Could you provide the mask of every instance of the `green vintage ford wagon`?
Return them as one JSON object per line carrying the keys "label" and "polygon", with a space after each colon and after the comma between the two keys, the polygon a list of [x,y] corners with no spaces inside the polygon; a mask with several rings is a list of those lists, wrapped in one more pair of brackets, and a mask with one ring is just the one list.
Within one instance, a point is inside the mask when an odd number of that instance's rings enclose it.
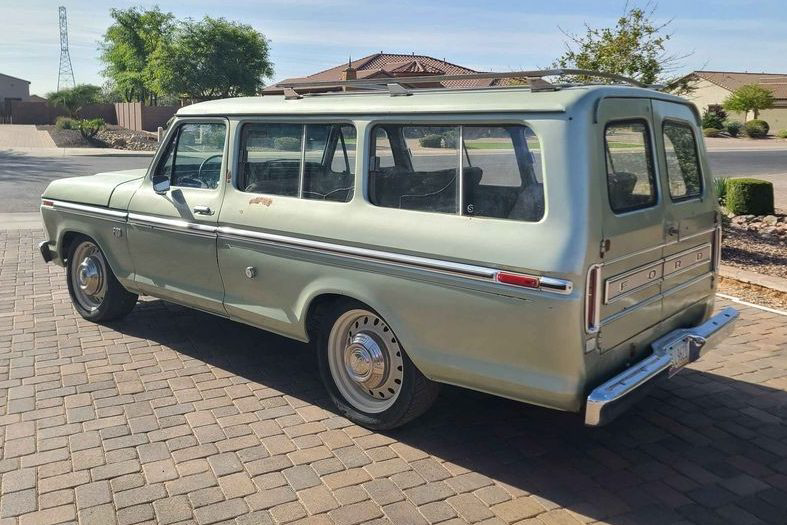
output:
{"label": "green vintage ford wagon", "polygon": [[425,412],[436,397],[439,383],[449,383],[559,410],[583,412],[587,425],[603,425],[633,403],[656,380],[670,376],[711,348],[731,327],[738,313],[728,308],[712,316],[720,249],[720,222],[696,111],[683,99],[646,88],[626,85],[553,85],[534,72],[524,72],[527,84],[498,88],[417,89],[419,78],[386,85],[347,81],[343,93],[303,95],[298,86],[285,86],[285,96],[238,98],[193,104],[179,110],[149,168],[59,180],[48,185],[40,205],[48,237],[40,246],[44,259],[65,267],[73,305],[84,318],[101,323],[130,313],[140,294],[151,295],[314,344],[323,380],[340,414],[371,429],[394,428]]}

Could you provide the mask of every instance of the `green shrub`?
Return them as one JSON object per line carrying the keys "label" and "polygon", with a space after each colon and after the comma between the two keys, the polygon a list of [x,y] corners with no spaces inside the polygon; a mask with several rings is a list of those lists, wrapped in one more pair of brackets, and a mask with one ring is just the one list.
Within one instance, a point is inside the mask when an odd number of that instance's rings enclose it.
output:
{"label": "green shrub", "polygon": [[76,119],[71,119],[73,118],[61,116],[56,118],[55,124],[56,128],[61,129],[78,129],[77,123]]}
{"label": "green shrub", "polygon": [[780,130],[777,134],[778,137],[787,139],[787,129],[783,129],[785,130]]}
{"label": "green shrub", "polygon": [[763,120],[756,119],[746,122],[744,125],[745,134],[751,138],[762,138],[768,135],[769,129],[769,125]]}
{"label": "green shrub", "polygon": [[84,138],[90,139],[94,137],[105,125],[104,119],[99,118],[93,119],[82,119],[77,122],[77,127]]}
{"label": "green shrub", "polygon": [[430,134],[418,139],[420,146],[426,148],[441,148],[443,143],[443,135],[437,134]]}
{"label": "green shrub", "polygon": [[273,142],[274,149],[282,151],[300,151],[301,147],[301,139],[294,137],[288,137],[276,137]]}
{"label": "green shrub", "polygon": [[702,116],[702,127],[707,128],[722,129],[724,126],[724,122],[727,117],[727,114],[720,104],[712,104],[707,107]]}
{"label": "green shrub", "polygon": [[728,184],[729,179],[725,178],[717,177],[713,179],[714,190],[720,204],[725,204],[726,201]]}
{"label": "green shrub", "polygon": [[451,129],[443,134],[442,147],[446,148],[450,148],[454,149],[458,147],[458,141],[459,139],[457,130]]}
{"label": "green shrub", "polygon": [[706,137],[717,137],[721,134],[721,130],[717,128],[703,128],[703,135]]}
{"label": "green shrub", "polygon": [[756,179],[744,178],[729,179],[726,184],[726,208],[735,215],[744,215],[748,214],[757,215],[768,215],[774,213],[774,199],[773,186],[771,182]]}
{"label": "green shrub", "polygon": [[743,123],[736,121],[726,121],[724,128],[728,134],[732,137],[737,137],[740,133],[743,127]]}

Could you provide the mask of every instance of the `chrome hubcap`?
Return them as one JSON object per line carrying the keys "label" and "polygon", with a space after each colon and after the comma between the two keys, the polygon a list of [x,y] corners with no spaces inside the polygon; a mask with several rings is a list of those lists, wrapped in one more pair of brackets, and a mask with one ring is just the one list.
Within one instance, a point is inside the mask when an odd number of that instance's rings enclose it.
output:
{"label": "chrome hubcap", "polygon": [[331,373],[337,388],[346,401],[359,410],[369,413],[379,413],[393,405],[399,394],[403,378],[403,356],[396,337],[384,321],[377,315],[362,309],[357,309],[346,312],[336,320],[329,336],[328,351],[328,360]]}
{"label": "chrome hubcap", "polygon": [[74,263],[71,267],[72,288],[75,300],[81,307],[89,311],[93,311],[101,306],[107,289],[106,277],[107,273],[107,266],[102,254],[97,246],[92,242],[86,241],[79,244],[72,255]]}
{"label": "chrome hubcap", "polygon": [[85,294],[93,296],[101,289],[103,282],[103,277],[100,264],[94,256],[87,256],[80,264],[78,270],[78,286]]}
{"label": "chrome hubcap", "polygon": [[351,343],[345,350],[345,366],[351,379],[367,388],[372,389],[379,387],[384,382],[386,369],[385,357],[379,345],[369,333],[359,333],[353,337]]}

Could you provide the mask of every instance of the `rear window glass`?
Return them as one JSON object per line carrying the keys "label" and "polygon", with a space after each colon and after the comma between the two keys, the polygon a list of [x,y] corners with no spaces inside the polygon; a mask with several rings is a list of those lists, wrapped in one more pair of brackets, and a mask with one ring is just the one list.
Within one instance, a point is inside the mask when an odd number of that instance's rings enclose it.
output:
{"label": "rear window glass", "polygon": [[628,121],[609,124],[606,128],[605,141],[608,191],[611,208],[617,213],[625,212],[654,206],[657,201],[657,194],[652,150],[647,124],[643,121]]}
{"label": "rear window glass", "polygon": [[538,140],[531,130],[524,125],[502,126],[430,126],[378,125],[372,132],[373,139],[369,180],[369,198],[372,203],[379,206],[424,211],[527,221],[539,221],[544,214],[544,200]]}
{"label": "rear window glass", "polygon": [[666,164],[669,183],[670,196],[674,199],[690,198],[701,195],[702,189],[702,183],[696,141],[691,127],[685,124],[673,122],[665,122],[663,126],[664,143],[666,156]]}

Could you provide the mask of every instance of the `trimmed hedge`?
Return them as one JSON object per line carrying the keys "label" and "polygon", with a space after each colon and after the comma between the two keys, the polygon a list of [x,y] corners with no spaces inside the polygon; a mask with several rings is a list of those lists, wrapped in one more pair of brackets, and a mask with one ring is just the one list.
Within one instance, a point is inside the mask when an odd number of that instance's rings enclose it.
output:
{"label": "trimmed hedge", "polygon": [[778,137],[787,139],[787,129],[783,130],[780,130],[777,134]]}
{"label": "trimmed hedge", "polygon": [[752,120],[745,123],[744,126],[745,133],[751,138],[762,138],[768,135],[769,129],[769,125],[765,121],[758,119]]}
{"label": "trimmed hedge", "polygon": [[442,146],[443,135],[439,134],[429,134],[419,139],[419,143],[421,147],[428,148],[441,148]]}
{"label": "trimmed hedge", "polygon": [[301,140],[297,138],[293,137],[283,136],[285,137],[276,137],[273,142],[273,145],[276,150],[283,151],[300,151],[301,147]]}
{"label": "trimmed hedge", "polygon": [[727,121],[725,124],[725,129],[731,137],[737,137],[740,133],[743,128],[743,123],[736,121]]}
{"label": "trimmed hedge", "polygon": [[726,183],[726,208],[735,215],[770,215],[774,213],[774,199],[773,184],[767,181],[747,178],[738,178],[736,179],[728,179]]}

